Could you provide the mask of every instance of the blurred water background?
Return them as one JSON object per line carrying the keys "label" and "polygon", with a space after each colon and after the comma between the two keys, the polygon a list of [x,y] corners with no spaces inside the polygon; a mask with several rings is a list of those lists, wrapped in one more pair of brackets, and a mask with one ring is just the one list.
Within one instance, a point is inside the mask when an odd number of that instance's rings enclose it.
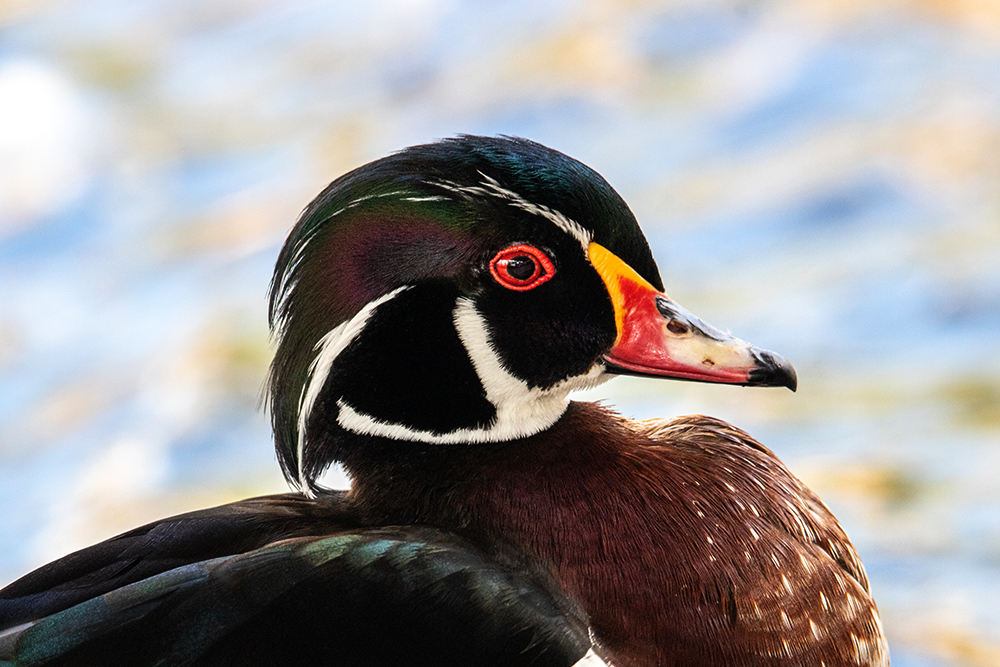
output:
{"label": "blurred water background", "polygon": [[764,441],[825,499],[842,521],[865,560],[898,667],[1000,665],[1000,118],[1000,4],[994,0],[596,0],[585,2],[526,0],[229,1],[7,0],[0,2],[0,585],[50,559],[160,516],[284,489],[258,398],[269,358],[264,297],[278,247],[301,209],[331,178],[400,147],[462,132],[523,135],[562,150],[596,168],[623,194],[645,227],[670,295],[710,322],[787,356],[799,369],[800,392],[619,379],[593,392],[636,418],[698,412],[725,417]]}

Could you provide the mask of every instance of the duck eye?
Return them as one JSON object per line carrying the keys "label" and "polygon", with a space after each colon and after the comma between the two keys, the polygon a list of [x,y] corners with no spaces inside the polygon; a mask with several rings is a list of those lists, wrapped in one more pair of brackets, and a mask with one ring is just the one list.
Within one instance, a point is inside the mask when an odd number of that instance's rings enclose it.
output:
{"label": "duck eye", "polygon": [[491,274],[498,283],[507,288],[518,291],[524,291],[532,289],[545,282],[554,276],[555,270],[553,263],[544,252],[532,246],[524,245],[515,245],[499,252],[491,261],[489,265]]}

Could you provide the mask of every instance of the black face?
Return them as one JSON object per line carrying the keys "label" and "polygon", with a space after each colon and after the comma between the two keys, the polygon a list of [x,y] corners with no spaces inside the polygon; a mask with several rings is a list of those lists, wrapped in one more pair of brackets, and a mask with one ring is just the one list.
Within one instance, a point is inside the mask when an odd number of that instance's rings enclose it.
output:
{"label": "black face", "polygon": [[[592,371],[616,338],[614,311],[606,287],[588,259],[587,248],[591,240],[611,250],[657,287],[661,283],[643,235],[624,202],[598,174],[567,156],[525,140],[464,137],[409,149],[356,170],[332,183],[304,212],[283,249],[272,286],[272,324],[279,342],[271,379],[272,412],[279,454],[287,475],[304,484],[331,461],[341,457],[336,444],[338,429],[373,432],[404,439],[419,431],[434,437],[499,428],[505,396],[550,388]],[[369,305],[402,287],[392,298],[368,312]]]}
{"label": "black face", "polygon": [[[548,388],[568,378],[586,373],[615,340],[616,332],[613,308],[602,281],[585,258],[581,244],[561,240],[550,244],[521,242],[500,250],[495,257],[502,257],[515,248],[514,263],[508,264],[498,278],[492,270],[483,282],[482,291],[473,300],[486,322],[490,336],[505,369],[532,388]],[[532,271],[542,268],[547,279],[534,278],[525,288],[509,277],[514,272],[529,275],[529,266]]]}
{"label": "black face", "polygon": [[581,244],[544,229],[532,235],[547,242],[512,241],[498,246],[496,253],[491,250],[453,279],[430,279],[410,287],[376,309],[356,338],[339,354],[325,392],[323,410],[333,415],[342,400],[355,410],[388,423],[441,435],[461,429],[487,429],[495,423],[497,408],[489,399],[469,348],[456,327],[456,307],[461,299],[481,316],[490,345],[503,370],[530,389],[547,389],[569,378],[587,373],[616,340],[614,313],[604,285],[585,258]]}
{"label": "black face", "polygon": [[[438,280],[406,290],[377,310],[369,320],[362,333],[337,357],[336,370],[325,393],[326,401],[344,400],[360,413],[374,416],[386,422],[436,434],[443,434],[459,428],[486,428],[494,419],[497,411],[488,400],[475,370],[470,364],[460,362],[467,355],[451,319],[459,293],[453,284]],[[328,405],[327,410],[336,411],[336,405]]]}

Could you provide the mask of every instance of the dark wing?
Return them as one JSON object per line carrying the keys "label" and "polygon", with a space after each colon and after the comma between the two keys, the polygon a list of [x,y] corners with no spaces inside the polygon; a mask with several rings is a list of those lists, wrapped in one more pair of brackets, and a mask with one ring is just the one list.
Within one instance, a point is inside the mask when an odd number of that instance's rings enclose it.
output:
{"label": "dark wing", "polygon": [[353,531],[332,536],[288,539],[249,552],[192,563],[125,586],[19,628],[0,633],[0,664],[30,667],[65,665],[212,665],[351,665],[382,666],[410,664],[459,665],[573,665],[591,651],[586,618],[545,573],[526,573],[498,564],[455,536],[422,526]]}
{"label": "dark wing", "polygon": [[0,591],[0,630],[52,614],[121,587],[187,564],[249,551],[281,539],[311,535],[321,535],[353,527],[355,523],[344,507],[342,494],[329,494],[313,500],[299,494],[283,494],[256,498],[159,520],[63,557],[28,574]]}

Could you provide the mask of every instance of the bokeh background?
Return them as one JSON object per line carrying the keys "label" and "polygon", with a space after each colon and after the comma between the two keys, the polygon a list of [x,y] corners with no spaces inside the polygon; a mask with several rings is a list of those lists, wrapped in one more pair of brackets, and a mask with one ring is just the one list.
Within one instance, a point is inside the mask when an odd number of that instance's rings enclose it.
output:
{"label": "bokeh background", "polygon": [[800,392],[619,379],[592,392],[636,418],[702,411],[732,420],[772,447],[838,514],[865,560],[898,667],[1000,665],[1000,90],[1000,3],[995,0],[512,0],[383,0],[326,2],[303,0],[0,1],[0,584],[71,550],[161,516],[285,488],[272,452],[267,422],[257,405],[270,354],[264,300],[276,251],[301,209],[332,177],[393,150],[461,132],[523,135],[559,149],[595,167],[625,196],[645,228],[671,296],[712,323],[790,358],[799,370]]}

